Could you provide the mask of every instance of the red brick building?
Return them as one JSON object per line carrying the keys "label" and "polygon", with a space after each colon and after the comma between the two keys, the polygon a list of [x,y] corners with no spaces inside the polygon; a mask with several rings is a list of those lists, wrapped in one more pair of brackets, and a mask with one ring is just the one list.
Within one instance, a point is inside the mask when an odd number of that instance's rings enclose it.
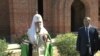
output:
{"label": "red brick building", "polygon": [[[99,2],[100,0],[38,0],[38,6],[39,12],[43,17],[44,22],[45,26],[50,33],[55,34],[69,32],[73,31],[77,31],[77,29],[83,25],[82,21],[85,16],[87,16],[91,17],[93,25],[95,25],[99,30],[100,28],[100,24],[99,26],[100,20],[100,2]],[[0,0],[0,35],[3,36],[7,36],[8,38],[9,40],[9,38],[13,39],[22,35],[25,34],[31,23],[32,18],[35,13],[36,9],[36,0]]]}

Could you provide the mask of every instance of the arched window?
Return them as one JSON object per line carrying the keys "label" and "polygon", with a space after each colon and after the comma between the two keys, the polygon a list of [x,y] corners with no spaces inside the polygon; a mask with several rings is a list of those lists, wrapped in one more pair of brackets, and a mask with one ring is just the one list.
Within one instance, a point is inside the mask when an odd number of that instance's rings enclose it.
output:
{"label": "arched window", "polygon": [[83,20],[85,16],[85,5],[81,2],[83,1],[78,0],[74,0],[73,4],[72,2],[71,11],[71,31],[74,32],[78,31],[79,28],[83,26]]}

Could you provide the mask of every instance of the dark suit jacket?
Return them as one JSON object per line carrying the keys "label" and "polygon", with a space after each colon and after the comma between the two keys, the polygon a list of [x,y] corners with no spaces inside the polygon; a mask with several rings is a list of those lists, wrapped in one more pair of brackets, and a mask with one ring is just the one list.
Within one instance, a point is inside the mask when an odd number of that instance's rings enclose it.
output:
{"label": "dark suit jacket", "polygon": [[[87,45],[89,44],[88,39],[88,35],[86,34],[85,27],[83,27],[79,29],[78,34],[77,42],[76,46],[77,50],[78,51],[82,54],[86,54],[86,53],[88,50],[88,46]],[[97,51],[98,47],[97,45],[99,44],[97,44],[98,40],[98,33],[96,29],[97,28],[91,27],[89,29],[89,33],[91,45],[92,54],[93,53],[96,51]]]}

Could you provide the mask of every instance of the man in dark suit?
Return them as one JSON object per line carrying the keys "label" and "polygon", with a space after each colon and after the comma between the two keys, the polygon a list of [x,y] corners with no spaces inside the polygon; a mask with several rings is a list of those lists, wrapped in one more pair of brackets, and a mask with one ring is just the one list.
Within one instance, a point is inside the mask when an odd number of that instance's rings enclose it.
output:
{"label": "man in dark suit", "polygon": [[98,45],[97,47],[98,43],[97,45],[98,39],[98,33],[95,27],[91,26],[90,21],[91,23],[91,18],[89,17],[85,17],[84,21],[83,19],[84,26],[79,29],[78,34],[77,42],[76,47],[77,50],[80,54],[80,56],[94,56],[95,53],[98,49]]}

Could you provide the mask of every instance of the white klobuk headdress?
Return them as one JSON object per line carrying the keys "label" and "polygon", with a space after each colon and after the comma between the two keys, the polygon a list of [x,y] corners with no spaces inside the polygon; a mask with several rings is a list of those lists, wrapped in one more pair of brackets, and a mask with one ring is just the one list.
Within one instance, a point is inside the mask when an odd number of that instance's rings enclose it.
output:
{"label": "white klobuk headdress", "polygon": [[43,22],[42,18],[40,14],[35,14],[32,21],[31,27],[29,28],[27,33],[30,43],[33,43],[31,44],[37,43],[38,39],[37,41],[36,28],[35,30],[36,26],[35,28],[35,22],[41,22],[41,28],[39,34],[48,34],[47,30],[43,27]]}

